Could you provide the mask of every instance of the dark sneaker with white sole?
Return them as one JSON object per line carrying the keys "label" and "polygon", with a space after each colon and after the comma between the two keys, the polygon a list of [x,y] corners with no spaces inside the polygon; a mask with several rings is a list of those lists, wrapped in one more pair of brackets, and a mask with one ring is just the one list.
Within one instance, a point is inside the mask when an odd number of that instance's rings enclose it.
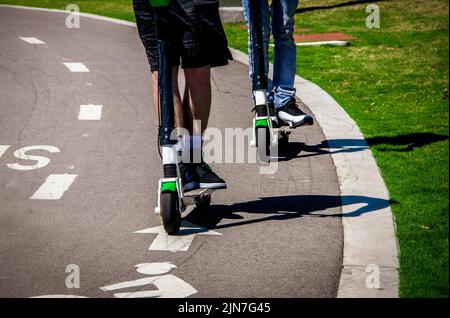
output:
{"label": "dark sneaker with white sole", "polygon": [[199,189],[200,185],[198,175],[195,171],[193,165],[180,162],[179,165],[180,174],[182,181],[183,187],[183,191],[187,192],[192,190]]}
{"label": "dark sneaker with white sole", "polygon": [[216,174],[214,173],[209,165],[204,162],[202,162],[198,164],[194,164],[195,170],[198,176],[200,188],[205,189],[226,189],[227,187],[226,182]]}
{"label": "dark sneaker with white sole", "polygon": [[281,122],[288,125],[292,128],[295,128],[304,125],[313,125],[314,121],[312,117],[301,110],[294,99],[293,99],[282,107],[276,109],[278,118]]}

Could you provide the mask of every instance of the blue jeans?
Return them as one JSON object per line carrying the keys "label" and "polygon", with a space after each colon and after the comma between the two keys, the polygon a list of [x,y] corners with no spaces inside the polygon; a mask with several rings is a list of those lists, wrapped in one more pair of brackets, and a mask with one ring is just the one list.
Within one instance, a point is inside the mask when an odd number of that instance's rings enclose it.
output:
{"label": "blue jeans", "polygon": [[[281,107],[295,97],[295,92],[294,84],[296,69],[296,46],[293,38],[294,26],[294,15],[298,4],[298,0],[273,0],[270,8],[267,0],[243,0],[244,14],[248,25],[250,24],[249,17],[249,1],[261,1],[264,45],[265,67],[266,76],[268,73],[269,66],[268,55],[268,49],[270,37],[270,31],[272,30],[274,41],[274,70],[272,86],[269,90],[268,97],[269,102],[273,102],[276,107]],[[249,72],[250,78],[253,78],[253,65],[251,55],[253,47],[251,43],[251,39],[249,34]]]}

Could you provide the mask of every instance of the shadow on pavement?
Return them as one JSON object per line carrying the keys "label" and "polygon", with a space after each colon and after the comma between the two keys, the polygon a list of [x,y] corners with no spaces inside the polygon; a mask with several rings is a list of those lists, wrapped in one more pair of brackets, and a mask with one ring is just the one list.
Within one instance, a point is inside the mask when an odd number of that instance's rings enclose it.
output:
{"label": "shadow on pavement", "polygon": [[396,136],[383,136],[370,138],[366,139],[367,143],[371,146],[378,146],[382,145],[397,146],[401,148],[387,148],[377,147],[377,150],[382,151],[392,151],[405,152],[414,150],[414,148],[420,147],[436,142],[448,140],[449,136],[432,133],[413,133],[409,134]]}
{"label": "shadow on pavement", "polygon": [[280,145],[278,152],[278,162],[287,161],[298,158],[303,158],[320,155],[342,153],[350,153],[365,150],[370,146],[372,147],[377,146],[377,151],[391,151],[404,152],[411,151],[417,148],[436,142],[448,140],[449,136],[432,133],[411,133],[411,134],[395,136],[382,136],[369,138],[365,140],[361,139],[340,139],[324,140],[319,144],[313,145],[309,145],[299,142],[291,142],[286,145]]}
{"label": "shadow on pavement", "polygon": [[[257,200],[237,203],[230,205],[213,205],[208,209],[203,210],[199,209],[195,209],[183,219],[185,220],[211,229],[217,229],[249,224],[258,223],[270,220],[286,220],[301,217],[306,215],[316,217],[354,217],[388,207],[390,203],[388,200],[363,196],[345,196],[319,195],[292,195],[288,196],[262,197]],[[348,205],[357,205],[353,212],[343,214],[339,213],[319,213],[330,208],[334,208]],[[259,214],[267,215],[262,218],[247,220],[236,212]],[[243,220],[227,224],[218,225],[222,219],[226,219]]]}
{"label": "shadow on pavement", "polygon": [[298,142],[291,142],[286,145],[280,145],[278,151],[278,162],[287,161],[298,158],[303,158],[320,155],[340,153],[350,153],[364,150],[368,149],[368,145],[365,140],[361,139],[336,139],[334,140],[323,140],[320,144],[312,145],[308,145],[304,143]]}

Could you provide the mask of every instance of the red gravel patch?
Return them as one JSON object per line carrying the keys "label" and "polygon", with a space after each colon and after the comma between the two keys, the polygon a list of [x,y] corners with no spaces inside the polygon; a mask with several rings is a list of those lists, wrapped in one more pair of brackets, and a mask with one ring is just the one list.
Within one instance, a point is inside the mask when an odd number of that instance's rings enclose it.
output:
{"label": "red gravel patch", "polygon": [[305,34],[295,34],[294,37],[295,42],[312,42],[323,41],[342,40],[340,41],[352,40],[355,38],[351,36],[350,35],[338,32],[334,32],[332,33],[327,33]]}
{"label": "red gravel patch", "polygon": [[[354,40],[355,38],[350,35],[339,32],[331,32],[329,33],[321,33],[301,34],[297,34],[299,33],[294,34],[294,38],[295,42],[308,42],[327,41],[331,41],[338,40],[343,41]],[[296,32],[307,32],[310,30],[308,29],[296,29]],[[240,29],[244,30],[248,30],[246,25],[239,25]]]}

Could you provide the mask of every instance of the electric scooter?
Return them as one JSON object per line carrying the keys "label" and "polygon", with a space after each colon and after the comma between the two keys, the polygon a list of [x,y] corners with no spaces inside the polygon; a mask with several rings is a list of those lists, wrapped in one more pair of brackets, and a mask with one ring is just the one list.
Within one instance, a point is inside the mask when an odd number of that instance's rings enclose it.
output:
{"label": "electric scooter", "polygon": [[178,153],[175,147],[176,141],[171,140],[171,134],[175,127],[172,74],[171,65],[169,58],[169,52],[171,48],[169,33],[169,6],[170,0],[149,0],[154,10],[157,37],[158,57],[159,64],[158,73],[159,106],[160,122],[158,134],[158,138],[163,165],[163,178],[159,180],[158,187],[158,202],[154,212],[161,216],[163,226],[166,232],[171,235],[175,235],[179,230],[181,225],[181,213],[184,212],[189,205],[195,205],[201,209],[209,207],[211,202],[211,196],[214,191],[213,189],[198,189],[187,192],[184,192],[178,165]]}
{"label": "electric scooter", "polygon": [[279,125],[274,110],[270,110],[267,99],[268,81],[267,72],[265,68],[264,39],[263,30],[261,2],[266,0],[249,0],[249,27],[250,45],[252,45],[252,52],[251,61],[254,72],[252,80],[252,88],[255,106],[255,116],[253,119],[253,137],[250,144],[257,149],[258,156],[262,162],[269,162],[271,157],[271,150],[279,145],[288,143],[291,127],[288,125]]}

